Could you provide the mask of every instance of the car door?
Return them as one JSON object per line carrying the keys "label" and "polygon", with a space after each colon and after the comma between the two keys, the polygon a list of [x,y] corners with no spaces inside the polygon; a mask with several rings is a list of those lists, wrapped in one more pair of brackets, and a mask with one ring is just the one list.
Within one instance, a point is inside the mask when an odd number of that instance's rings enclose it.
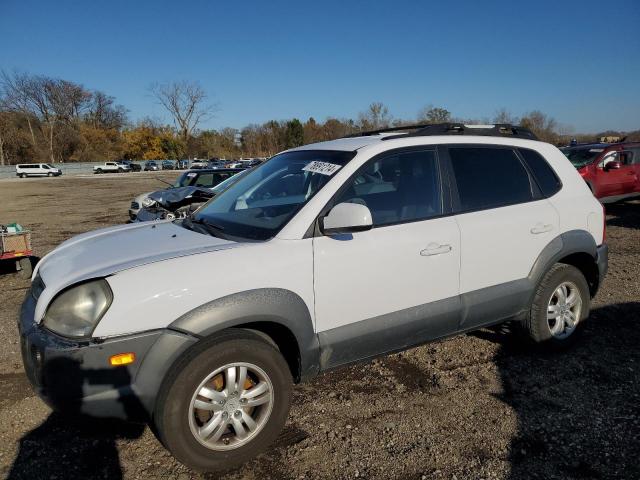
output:
{"label": "car door", "polygon": [[[600,197],[610,197],[629,194],[634,191],[636,180],[636,173],[634,167],[629,162],[631,155],[627,155],[622,152],[616,151],[605,154],[602,160],[600,160],[597,166],[597,174],[599,178],[600,192]],[[607,164],[614,161],[620,163],[620,168],[615,169],[607,169]]]}
{"label": "car door", "polygon": [[448,156],[454,180],[454,207],[457,213],[455,217],[461,231],[461,251],[460,290],[463,309],[460,329],[470,329],[510,317],[522,309],[528,301],[532,286],[526,278],[542,251],[559,233],[559,215],[549,201],[544,198],[535,180],[522,158],[510,147],[487,145],[471,146],[452,146],[448,148]]}
{"label": "car door", "polygon": [[632,155],[630,160],[634,170],[635,174],[635,183],[633,191],[636,192],[640,192],[640,147],[633,147],[629,150]]}
{"label": "car door", "polygon": [[458,226],[453,218],[445,215],[449,207],[443,199],[439,162],[434,148],[388,153],[370,160],[344,185],[331,204],[350,202],[366,205],[372,213],[373,228],[369,231],[329,236],[316,236],[313,242],[316,327],[322,351],[321,367],[324,369],[415,345],[452,333],[457,328],[459,311],[458,284],[460,237]]}

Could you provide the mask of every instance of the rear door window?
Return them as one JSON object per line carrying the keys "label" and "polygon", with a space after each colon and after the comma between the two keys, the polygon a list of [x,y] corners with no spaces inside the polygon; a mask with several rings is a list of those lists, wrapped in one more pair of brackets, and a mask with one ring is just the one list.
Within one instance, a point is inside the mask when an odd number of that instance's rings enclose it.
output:
{"label": "rear door window", "polygon": [[534,187],[530,176],[514,150],[508,148],[488,147],[448,147],[459,199],[459,211],[462,212],[494,208],[531,201],[534,199]]}

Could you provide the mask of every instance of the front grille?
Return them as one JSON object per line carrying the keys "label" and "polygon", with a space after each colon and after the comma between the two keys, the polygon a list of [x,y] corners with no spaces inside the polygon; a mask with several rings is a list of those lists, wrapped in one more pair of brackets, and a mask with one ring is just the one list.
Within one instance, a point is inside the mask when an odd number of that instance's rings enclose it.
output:
{"label": "front grille", "polygon": [[132,202],[131,203],[131,209],[140,209],[140,206],[138,202],[134,201]]}

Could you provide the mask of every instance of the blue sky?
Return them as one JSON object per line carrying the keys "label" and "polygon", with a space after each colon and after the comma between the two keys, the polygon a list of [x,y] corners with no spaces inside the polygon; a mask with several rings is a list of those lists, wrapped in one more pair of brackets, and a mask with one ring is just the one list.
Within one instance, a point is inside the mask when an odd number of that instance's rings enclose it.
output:
{"label": "blue sky", "polygon": [[449,2],[409,1],[379,2],[322,0],[317,2],[245,1],[66,1],[0,0],[0,68],[11,71],[15,69],[69,79],[114,96],[129,109],[132,120],[148,116],[168,120],[146,91],[151,83],[185,79],[199,81],[220,109],[205,127],[239,126],[274,119],[298,118],[355,117],[373,101],[384,102],[395,117],[414,118],[424,104],[443,106],[459,117],[490,117],[502,106],[517,115],[537,108],[579,131],[640,128],[640,1],[548,1],[522,2],[463,1]]}

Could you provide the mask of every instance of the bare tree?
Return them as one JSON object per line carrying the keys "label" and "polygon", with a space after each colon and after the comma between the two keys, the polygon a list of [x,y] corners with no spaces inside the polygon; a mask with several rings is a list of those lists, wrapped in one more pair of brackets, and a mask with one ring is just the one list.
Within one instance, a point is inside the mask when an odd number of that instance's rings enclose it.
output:
{"label": "bare tree", "polygon": [[493,118],[493,122],[497,124],[508,124],[515,125],[519,123],[519,119],[515,116],[510,113],[506,108],[501,108],[495,112]]}
{"label": "bare tree", "polygon": [[372,102],[366,111],[359,114],[359,123],[362,130],[374,130],[388,127],[392,121],[392,117],[389,113],[388,109],[382,102]]}
{"label": "bare tree", "polygon": [[122,128],[127,121],[127,111],[124,106],[115,104],[115,98],[100,91],[94,91],[89,104],[87,108],[87,112],[85,116],[86,120],[95,128],[99,128],[118,129]]}
{"label": "bare tree", "polygon": [[36,139],[32,123],[32,119],[35,115],[34,106],[29,97],[28,92],[30,88],[31,78],[28,74],[15,72],[11,75],[3,70],[0,74],[0,106],[5,109],[24,115],[27,121],[33,147],[36,148]]}
{"label": "bare tree", "polygon": [[521,119],[522,126],[528,128],[542,140],[551,143],[556,143],[558,139],[558,134],[556,133],[557,125],[557,121],[538,110],[534,110],[524,115]]}
{"label": "bare tree", "polygon": [[428,105],[421,110],[418,115],[418,121],[421,123],[426,123],[430,124],[450,122],[452,120],[451,116],[451,112],[444,108],[440,107],[436,107],[432,105]]}
{"label": "bare tree", "polygon": [[162,105],[171,115],[180,137],[183,142],[187,145],[194,131],[201,122],[211,117],[215,109],[213,105],[204,104],[208,96],[198,82],[179,81],[170,83],[151,85],[150,91],[160,105]]}

